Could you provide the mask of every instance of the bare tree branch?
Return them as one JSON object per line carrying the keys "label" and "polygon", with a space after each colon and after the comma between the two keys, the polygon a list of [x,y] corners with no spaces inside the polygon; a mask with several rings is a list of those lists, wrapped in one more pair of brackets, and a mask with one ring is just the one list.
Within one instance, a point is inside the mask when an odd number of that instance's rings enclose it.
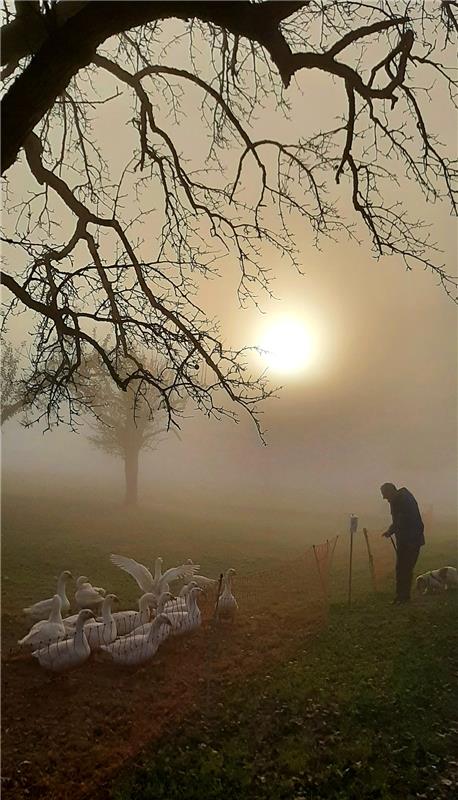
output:
{"label": "bare tree branch", "polygon": [[[401,2],[394,11],[381,0],[362,2],[172,2],[21,3],[19,12],[3,26],[3,63],[6,69],[2,163],[5,172],[23,149],[31,183],[24,196],[10,203],[3,241],[13,257],[1,278],[7,290],[6,316],[28,309],[36,321],[27,387],[33,402],[43,397],[46,419],[60,421],[65,403],[75,424],[82,404],[77,388],[82,365],[95,353],[112,381],[124,393],[141,384],[158,395],[169,426],[178,423],[180,401],[188,395],[205,413],[234,417],[237,407],[250,413],[261,431],[258,403],[272,394],[265,375],[250,375],[249,348],[225,346],[218,323],[204,312],[197,298],[199,281],[216,277],[229,263],[239,264],[239,303],[259,302],[258,295],[271,292],[271,265],[281,255],[301,272],[302,264],[293,232],[298,220],[316,246],[345,234],[359,242],[368,233],[374,257],[395,255],[410,269],[416,266],[431,270],[451,297],[456,297],[456,277],[445,268],[427,225],[403,206],[403,188],[410,183],[430,202],[446,201],[456,214],[456,165],[446,145],[431,128],[425,106],[436,97],[431,75],[444,87],[453,107],[456,97],[456,81],[451,58],[456,27],[454,3]],[[304,81],[313,69],[339,89],[342,100],[329,123],[285,140],[263,129],[263,109],[289,116],[292,79]],[[133,128],[134,142],[122,165],[112,166],[96,134],[99,116],[120,98],[131,105],[125,122]],[[196,108],[191,124],[200,126],[207,157],[187,151],[178,127],[189,123],[189,102]],[[139,353],[156,352],[168,369],[155,369]],[[304,103],[301,118],[311,128],[315,111]]]}

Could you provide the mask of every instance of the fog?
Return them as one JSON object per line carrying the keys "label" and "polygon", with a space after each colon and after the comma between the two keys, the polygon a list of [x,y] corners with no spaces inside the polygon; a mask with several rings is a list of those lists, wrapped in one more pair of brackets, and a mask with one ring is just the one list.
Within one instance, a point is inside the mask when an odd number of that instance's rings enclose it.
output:
{"label": "fog", "polygon": [[[456,509],[457,442],[457,357],[455,308],[427,273],[406,273],[398,263],[374,264],[363,249],[334,247],[314,254],[305,277],[287,276],[279,303],[265,302],[266,313],[282,308],[312,311],[322,320],[322,364],[309,374],[271,376],[274,383],[284,382],[277,398],[266,402],[262,422],[267,434],[264,447],[251,420],[242,416],[237,425],[228,420],[209,420],[190,407],[186,409],[179,440],[170,433],[154,452],[143,452],[140,475],[140,494],[144,499],[214,506],[220,502],[235,507],[342,510],[342,514],[380,508],[378,488],[386,480],[409,487],[423,504],[432,504],[437,513],[453,514]],[[123,470],[121,460],[100,453],[86,440],[84,423],[76,434],[62,428],[42,434],[43,425],[25,429],[12,420],[4,426],[2,459],[5,488],[13,481],[34,481],[70,487],[74,490],[103,487],[117,498],[122,490]],[[243,326],[248,342],[263,320],[259,313],[235,308],[227,328]]]}
{"label": "fog", "polygon": [[[269,317],[280,313],[297,314],[317,329],[318,345],[316,364],[295,375],[272,375],[272,384],[284,384],[276,399],[266,401],[262,418],[267,440],[264,446],[251,420],[242,415],[237,423],[207,419],[188,405],[178,438],[170,433],[155,451],[142,454],[140,477],[140,501],[174,507],[177,503],[197,514],[215,506],[270,514],[268,509],[341,513],[387,513],[379,494],[379,485],[387,480],[409,488],[423,506],[432,505],[437,516],[457,513],[457,309],[431,274],[418,268],[409,273],[397,258],[372,260],[367,234],[359,229],[361,245],[343,238],[314,249],[309,231],[296,225],[303,277],[281,263],[268,264],[277,277],[273,288],[279,300],[261,299],[262,313],[252,306],[241,310],[236,297],[238,270],[235,262],[222,270],[223,276],[202,287],[200,300],[211,313],[222,319],[223,339],[236,345],[259,344],[259,330]],[[87,440],[84,420],[76,433],[62,427],[43,434],[43,424],[26,429],[13,419],[3,427],[2,465],[4,489],[38,486],[82,494],[103,491],[118,503],[123,484],[123,463],[96,450]],[[443,260],[449,273],[457,272],[457,246],[454,225],[445,206],[426,206],[417,191],[404,198],[412,217],[425,215],[437,239],[445,248]],[[453,141],[455,122],[445,103],[438,106],[437,119]],[[323,88],[308,75],[308,102],[314,104]],[[329,113],[335,116],[343,99],[333,87],[329,94]],[[16,342],[23,339],[30,321],[22,317],[12,332]],[[201,147],[185,125],[178,135],[198,152]],[[127,133],[110,142],[114,156],[129,142]],[[296,135],[309,123],[299,114],[291,126]],[[271,126],[284,126],[272,115]],[[104,123],[110,129],[110,117]]]}

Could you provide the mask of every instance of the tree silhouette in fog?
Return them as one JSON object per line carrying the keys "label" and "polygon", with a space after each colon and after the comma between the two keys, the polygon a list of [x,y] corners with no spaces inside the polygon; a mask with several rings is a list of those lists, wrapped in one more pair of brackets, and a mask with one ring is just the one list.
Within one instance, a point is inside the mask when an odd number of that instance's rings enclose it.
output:
{"label": "tree silhouette in fog", "polygon": [[[163,405],[161,394],[153,387],[146,383],[140,392],[133,381],[125,391],[121,391],[106,373],[100,360],[96,359],[85,370],[85,404],[91,407],[92,413],[88,418],[92,433],[87,436],[92,444],[107,453],[121,458],[124,466],[125,484],[125,504],[136,505],[138,501],[138,483],[140,454],[146,449],[155,450],[166,435],[175,432],[169,429],[167,412]],[[174,409],[177,413],[185,408],[186,398],[173,398]],[[157,375],[166,368],[157,364],[153,369]],[[150,485],[150,493],[154,496],[154,486]]]}
{"label": "tree silhouette in fog", "polygon": [[[170,424],[178,423],[173,399],[186,393],[205,413],[234,416],[241,407],[258,422],[257,405],[272,392],[263,374],[251,376],[245,349],[224,343],[217,321],[200,306],[196,295],[203,281],[238,264],[240,278],[238,292],[242,305],[269,291],[270,268],[281,256],[300,269],[294,231],[306,230],[314,244],[346,235],[365,243],[375,257],[394,255],[411,267],[431,269],[448,293],[454,296],[457,282],[445,269],[427,227],[403,201],[406,187],[413,184],[429,203],[445,199],[453,212],[455,167],[432,125],[434,106],[444,101],[435,88],[444,86],[452,109],[456,94],[454,77],[456,4],[448,0],[440,2],[316,2],[312,0],[276,2],[48,2],[7,3],[2,31],[2,59],[5,90],[2,105],[2,170],[10,194],[4,236],[6,266],[2,276],[10,312],[32,311],[35,323],[27,385],[31,398],[43,397],[48,420],[60,419],[62,407],[77,411],[76,378],[85,358],[95,352],[116,387],[141,393],[148,384],[160,396]],[[321,104],[311,102],[306,89],[312,74],[328,79]],[[158,374],[135,353],[153,351],[167,362],[167,373]],[[123,130],[127,139],[122,164],[109,148]],[[300,81],[305,94],[291,106],[295,80]],[[301,135],[286,133],[289,113]],[[204,364],[208,382],[198,381]],[[320,115],[330,106],[327,123]]]}
{"label": "tree silhouette in fog", "polygon": [[1,407],[0,424],[2,425],[8,420],[15,416],[22,411],[30,404],[26,393],[26,389],[20,377],[20,350],[14,347],[10,342],[1,337],[0,344],[0,385]]}

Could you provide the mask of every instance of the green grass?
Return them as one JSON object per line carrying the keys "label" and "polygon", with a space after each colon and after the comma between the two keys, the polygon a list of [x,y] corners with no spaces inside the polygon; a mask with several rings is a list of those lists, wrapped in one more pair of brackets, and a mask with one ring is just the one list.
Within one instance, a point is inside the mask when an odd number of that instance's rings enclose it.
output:
{"label": "green grass", "polygon": [[[415,797],[436,800],[448,791],[447,759],[454,751],[451,737],[458,732],[458,706],[451,687],[456,683],[457,665],[451,658],[456,651],[457,592],[438,597],[416,598],[411,608],[394,608],[388,605],[389,594],[372,596],[364,542],[359,535],[355,542],[354,605],[350,612],[344,603],[347,589],[348,542],[344,536],[337,546],[332,579],[333,606],[328,629],[313,638],[305,635],[292,646],[290,636],[276,662],[250,678],[243,678],[243,665],[237,663],[233,679],[211,685],[210,704],[203,715],[195,709],[178,732],[171,730],[119,778],[111,792],[111,800],[214,800],[218,798],[257,800],[325,800],[408,800]],[[28,629],[20,608],[53,593],[54,575],[67,568],[120,595],[123,607],[132,607],[138,595],[136,583],[109,563],[109,552],[122,552],[150,565],[159,553],[167,566],[189,557],[201,562],[203,573],[214,575],[232,565],[240,576],[275,568],[302,554],[305,547],[335,534],[334,519],[279,516],[269,511],[264,518],[252,518],[247,511],[175,508],[158,505],[128,511],[105,497],[32,493],[22,494],[20,487],[6,496],[2,510],[3,534],[3,639],[7,650]],[[454,528],[439,527],[440,537],[429,536],[415,571],[455,562]],[[288,588],[285,584],[282,625],[287,618]],[[265,664],[264,641],[249,644],[258,649]],[[389,567],[393,565],[393,554],[387,542]],[[393,576],[386,576],[386,592]]]}
{"label": "green grass", "polygon": [[113,800],[153,800],[243,798],[254,800],[298,800],[305,797],[315,800],[386,800],[444,796],[449,789],[448,761],[457,744],[458,706],[456,694],[457,658],[457,593],[425,598],[408,608],[389,606],[385,594],[357,604],[350,612],[343,604],[333,608],[329,628],[314,639],[298,642],[297,649],[285,662],[244,683],[227,687],[213,698],[213,709],[201,717],[189,719],[181,732],[145,753],[141,765],[121,778],[111,793]]}

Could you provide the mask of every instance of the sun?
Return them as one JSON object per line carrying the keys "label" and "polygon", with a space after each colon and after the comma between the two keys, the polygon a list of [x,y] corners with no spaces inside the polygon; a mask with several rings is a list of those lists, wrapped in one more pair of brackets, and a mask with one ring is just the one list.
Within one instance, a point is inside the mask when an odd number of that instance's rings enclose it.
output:
{"label": "sun", "polygon": [[271,322],[266,326],[260,338],[259,346],[262,358],[270,369],[280,373],[298,373],[312,365],[316,358],[317,353],[316,340],[312,332],[299,320],[292,317],[285,317]]}

